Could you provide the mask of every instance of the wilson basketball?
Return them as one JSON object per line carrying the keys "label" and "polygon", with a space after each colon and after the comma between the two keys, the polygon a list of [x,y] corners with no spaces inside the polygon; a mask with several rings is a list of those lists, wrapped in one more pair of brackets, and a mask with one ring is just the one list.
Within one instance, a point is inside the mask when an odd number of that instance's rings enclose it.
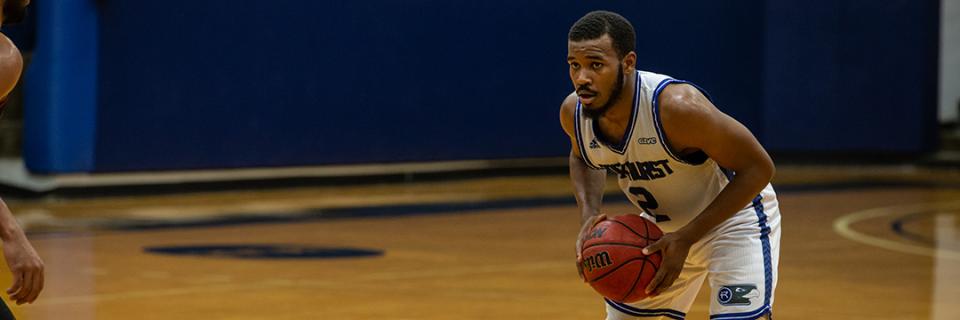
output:
{"label": "wilson basketball", "polygon": [[650,255],[643,255],[642,249],[662,237],[662,231],[652,222],[638,215],[627,214],[610,218],[599,223],[594,226],[583,243],[581,255],[582,259],[581,266],[585,279],[598,293],[614,301],[627,303],[641,300],[647,296],[644,290],[659,269],[662,259],[661,252],[656,252]]}

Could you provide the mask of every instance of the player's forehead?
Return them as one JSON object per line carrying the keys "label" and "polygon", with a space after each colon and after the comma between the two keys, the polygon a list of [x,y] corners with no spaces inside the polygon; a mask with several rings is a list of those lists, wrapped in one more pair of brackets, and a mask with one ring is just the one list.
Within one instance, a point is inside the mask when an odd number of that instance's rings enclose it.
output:
{"label": "player's forehead", "polygon": [[617,56],[613,46],[612,40],[608,34],[605,34],[600,37],[593,39],[588,39],[576,41],[568,40],[568,58],[572,58],[577,56],[586,57],[597,57],[604,58],[613,56]]}

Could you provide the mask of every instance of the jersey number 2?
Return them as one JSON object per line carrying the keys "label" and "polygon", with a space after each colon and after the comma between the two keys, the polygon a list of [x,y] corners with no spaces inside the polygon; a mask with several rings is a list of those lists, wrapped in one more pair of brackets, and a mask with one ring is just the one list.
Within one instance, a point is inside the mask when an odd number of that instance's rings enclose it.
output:
{"label": "jersey number 2", "polygon": [[649,191],[644,188],[640,187],[632,187],[628,190],[637,197],[638,206],[640,207],[649,214],[654,215],[656,222],[663,222],[672,220],[666,215],[654,214],[651,209],[657,209],[659,205],[655,198]]}

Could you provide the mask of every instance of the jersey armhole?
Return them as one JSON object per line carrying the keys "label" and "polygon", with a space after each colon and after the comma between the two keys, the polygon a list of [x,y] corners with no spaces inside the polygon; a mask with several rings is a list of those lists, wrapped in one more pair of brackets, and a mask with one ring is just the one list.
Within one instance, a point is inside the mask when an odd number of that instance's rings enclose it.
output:
{"label": "jersey armhole", "polygon": [[667,85],[677,83],[684,84],[688,84],[694,87],[698,90],[712,102],[712,99],[707,92],[692,82],[669,78],[660,82],[657,86],[652,96],[652,108],[653,118],[660,144],[668,155],[675,160],[682,163],[695,166],[704,164],[709,157],[706,153],[701,150],[688,155],[677,155],[672,149],[663,129],[659,111],[659,96],[663,90]]}
{"label": "jersey armhole", "polygon": [[575,135],[577,146],[580,151],[581,157],[587,166],[592,169],[601,169],[594,164],[589,158],[585,143],[582,136],[581,119],[580,112],[581,114],[581,105],[578,99],[575,110],[574,117],[574,127]]}

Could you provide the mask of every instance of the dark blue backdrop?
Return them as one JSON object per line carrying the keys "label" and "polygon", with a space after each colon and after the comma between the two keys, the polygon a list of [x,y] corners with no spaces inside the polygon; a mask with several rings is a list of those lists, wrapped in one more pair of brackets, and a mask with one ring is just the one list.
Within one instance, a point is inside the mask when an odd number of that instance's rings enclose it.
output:
{"label": "dark blue backdrop", "polygon": [[[808,5],[809,1],[690,1],[686,2],[566,1],[274,1],[268,6],[262,1],[206,0],[179,7],[156,1],[115,1],[66,0],[36,3],[39,11],[80,10],[88,13],[77,17],[40,14],[38,49],[43,52],[45,40],[59,45],[31,67],[30,96],[48,96],[27,102],[35,115],[25,124],[33,136],[24,148],[29,169],[40,172],[119,171],[542,157],[566,155],[570,147],[558,124],[559,102],[571,90],[564,61],[568,26],[591,9],[607,9],[623,13],[638,30],[639,67],[695,82],[709,90],[720,107],[750,127],[772,150],[828,151],[846,149],[871,151],[918,152],[930,147],[935,116],[936,46],[937,2],[848,2]],[[63,43],[63,25],[97,34],[92,45]],[[92,66],[96,69],[64,80],[64,61]],[[895,143],[874,143],[877,132],[895,138]],[[95,83],[95,94],[77,92],[85,82]],[[94,58],[78,55],[70,50],[95,54]]]}
{"label": "dark blue backdrop", "polygon": [[939,23],[939,1],[924,0],[854,1],[815,0],[811,1],[768,1],[767,9],[765,73],[763,142],[768,149],[797,153],[806,152],[832,152],[880,154],[927,151],[935,147],[937,130],[937,98]]}

